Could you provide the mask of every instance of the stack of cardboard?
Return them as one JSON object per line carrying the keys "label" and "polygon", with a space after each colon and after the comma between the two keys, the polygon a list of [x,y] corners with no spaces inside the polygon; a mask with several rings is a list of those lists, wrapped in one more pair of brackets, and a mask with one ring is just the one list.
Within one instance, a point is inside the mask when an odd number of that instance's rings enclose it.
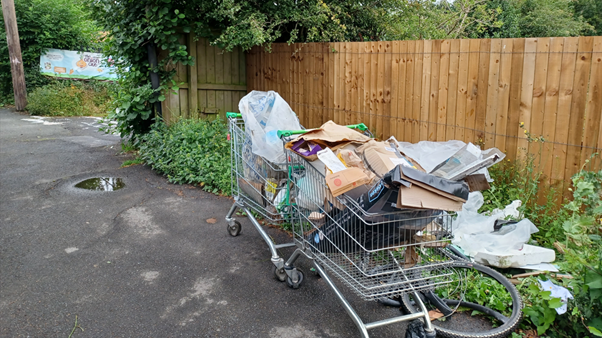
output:
{"label": "stack of cardboard", "polygon": [[[495,163],[501,155],[497,149],[488,152],[487,160],[477,161],[467,155],[466,149],[462,149],[435,168],[436,172],[427,173],[418,162],[400,151],[398,142],[392,137],[386,141],[378,141],[353,130],[329,121],[320,127],[302,135],[296,139],[287,143],[286,147],[296,152],[310,161],[314,167],[322,169],[327,184],[333,197],[345,194],[355,200],[364,193],[369,195],[368,199],[373,201],[380,200],[380,210],[374,210],[374,203],[370,203],[371,212],[389,212],[391,207],[395,209],[426,209],[452,211],[460,211],[470,191],[488,189],[488,184],[484,177],[472,175],[475,171]],[[310,154],[305,150],[298,147],[303,143],[310,149],[317,149]],[[455,175],[451,179],[440,173]]]}

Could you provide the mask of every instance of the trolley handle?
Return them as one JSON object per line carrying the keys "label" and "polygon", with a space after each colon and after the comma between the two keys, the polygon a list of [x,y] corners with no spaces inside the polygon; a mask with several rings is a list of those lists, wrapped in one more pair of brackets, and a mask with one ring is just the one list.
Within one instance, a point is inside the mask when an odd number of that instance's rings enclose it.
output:
{"label": "trolley handle", "polygon": [[237,118],[242,118],[242,114],[233,112],[227,112],[226,115],[226,117],[230,119]]}
{"label": "trolley handle", "polygon": [[[293,135],[303,134],[313,130],[316,130],[314,129],[310,129],[306,130],[279,130],[277,133],[278,137],[281,138],[285,137],[289,137]],[[363,132],[367,130],[369,128],[363,123],[359,123],[361,124],[347,125],[348,128],[355,129],[359,130]]]}

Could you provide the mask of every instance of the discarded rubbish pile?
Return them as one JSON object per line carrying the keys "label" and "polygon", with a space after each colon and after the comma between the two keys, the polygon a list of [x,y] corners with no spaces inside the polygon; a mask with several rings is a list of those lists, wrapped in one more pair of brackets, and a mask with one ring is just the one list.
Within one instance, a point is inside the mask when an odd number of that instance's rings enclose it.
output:
{"label": "discarded rubbish pile", "polygon": [[[461,276],[464,269],[478,269],[462,258],[451,242],[460,245],[475,232],[471,228],[473,215],[468,213],[479,209],[466,209],[466,203],[480,191],[489,188],[488,168],[504,159],[504,154],[494,148],[483,151],[473,144],[458,141],[409,143],[399,142],[392,136],[384,141],[375,139],[364,124],[343,126],[330,121],[315,129],[303,130],[292,110],[276,92],[252,92],[241,100],[239,106],[241,114],[228,113],[232,148],[232,183],[235,202],[226,218],[229,233],[235,237],[241,232],[241,224],[234,219],[236,209],[241,207],[270,249],[275,277],[296,289],[304,280],[304,273],[293,265],[301,255],[313,260],[315,269],[334,290],[338,289],[327,275],[332,274],[364,300],[383,300],[402,299],[409,314],[379,322],[363,324],[339,291],[335,292],[364,336],[367,329],[422,317],[429,338],[434,332],[430,321],[431,311],[426,310],[419,292],[432,301],[436,297],[431,290],[463,280],[449,276]],[[521,303],[517,290],[500,274],[483,266],[478,271],[502,284],[512,298],[511,317],[504,320],[503,325],[492,327],[491,336],[509,332],[519,323]],[[261,214],[268,222],[289,227],[293,234],[293,243],[275,244],[256,220],[254,214]],[[461,299],[450,300],[456,307],[461,305],[501,317],[479,305]],[[429,302],[447,317],[455,312],[440,299]],[[286,262],[279,255],[277,248],[296,245],[296,250]],[[504,234],[519,226],[507,225],[499,232]],[[462,237],[453,237],[455,228]],[[451,329],[456,336],[466,336]]]}

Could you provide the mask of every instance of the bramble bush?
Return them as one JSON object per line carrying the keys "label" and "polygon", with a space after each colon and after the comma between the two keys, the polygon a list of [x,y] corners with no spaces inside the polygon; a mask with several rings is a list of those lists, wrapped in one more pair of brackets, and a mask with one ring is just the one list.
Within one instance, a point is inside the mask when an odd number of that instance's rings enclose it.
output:
{"label": "bramble bush", "polygon": [[140,158],[153,169],[165,175],[171,183],[178,183],[199,184],[204,190],[214,193],[229,195],[231,190],[230,179],[230,144],[227,139],[228,131],[227,127],[220,119],[214,120],[181,120],[168,127],[160,121],[154,124],[149,132],[140,138],[139,147]]}

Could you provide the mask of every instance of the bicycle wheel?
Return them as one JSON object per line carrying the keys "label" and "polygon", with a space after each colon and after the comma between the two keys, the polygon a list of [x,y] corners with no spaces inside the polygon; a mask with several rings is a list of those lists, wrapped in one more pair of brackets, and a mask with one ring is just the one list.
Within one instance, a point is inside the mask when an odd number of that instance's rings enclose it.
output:
{"label": "bicycle wheel", "polygon": [[[453,338],[491,338],[506,337],[518,327],[522,317],[522,303],[520,295],[512,283],[500,273],[490,268],[461,259],[453,261],[449,269],[451,275],[441,276],[452,282],[438,287],[434,290],[426,290],[418,293],[429,310],[438,310],[445,316],[432,322],[438,336]],[[420,312],[419,307],[415,304],[412,294],[408,293],[401,296],[402,307],[409,313]]]}

